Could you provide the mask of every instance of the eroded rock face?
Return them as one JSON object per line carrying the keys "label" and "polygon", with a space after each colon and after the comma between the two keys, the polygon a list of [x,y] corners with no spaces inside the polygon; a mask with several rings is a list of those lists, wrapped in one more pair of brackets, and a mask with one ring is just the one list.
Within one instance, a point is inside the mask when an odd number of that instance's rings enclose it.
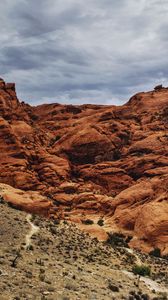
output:
{"label": "eroded rock face", "polygon": [[[22,208],[38,212],[46,210],[46,215],[61,217],[79,223],[82,229],[81,220],[89,218],[94,220],[95,225],[88,229],[101,239],[106,236],[105,231],[122,231],[134,237],[129,244],[145,251],[149,251],[158,246],[165,256],[168,252],[168,200],[167,196],[168,174],[168,89],[162,88],[146,93],[140,93],[132,97],[127,104],[122,106],[80,105],[82,106],[53,104],[34,107],[18,101],[14,84],[6,84],[2,79],[0,81],[0,184],[9,184],[13,188],[21,190],[18,203],[14,193],[10,193],[10,201]],[[104,227],[96,225],[100,217],[104,219]],[[32,193],[38,193],[42,200],[37,201]],[[20,200],[25,197],[27,192],[32,200]],[[5,198],[8,202],[8,195],[5,194]]]}

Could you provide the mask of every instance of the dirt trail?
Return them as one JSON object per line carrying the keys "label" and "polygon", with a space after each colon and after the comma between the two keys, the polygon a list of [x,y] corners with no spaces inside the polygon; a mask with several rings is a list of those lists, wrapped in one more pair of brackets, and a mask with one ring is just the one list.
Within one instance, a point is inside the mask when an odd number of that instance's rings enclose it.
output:
{"label": "dirt trail", "polygon": [[143,264],[141,260],[138,255],[137,255],[133,249],[129,248],[125,248],[127,252],[131,254],[135,257],[136,261],[137,266],[138,265],[142,265]]}
{"label": "dirt trail", "polygon": [[[161,292],[168,293],[168,288],[166,286],[159,283],[155,281],[150,278],[141,276],[139,280],[145,284],[151,291],[154,290],[156,291],[154,292]],[[131,272],[125,270],[121,272],[125,274],[130,278],[133,279],[133,278],[135,279],[138,277]]]}
{"label": "dirt trail", "polygon": [[25,244],[25,249],[28,249],[29,248],[31,244],[31,240],[32,236],[38,232],[39,228],[38,226],[34,225],[32,221],[30,220],[32,220],[32,216],[31,214],[27,214],[26,219],[30,226],[30,230],[26,236],[25,239],[26,246]]}

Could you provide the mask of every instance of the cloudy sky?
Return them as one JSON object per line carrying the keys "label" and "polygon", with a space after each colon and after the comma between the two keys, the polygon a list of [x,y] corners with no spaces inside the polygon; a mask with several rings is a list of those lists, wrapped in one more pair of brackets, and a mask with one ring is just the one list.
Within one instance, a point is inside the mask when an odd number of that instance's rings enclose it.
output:
{"label": "cloudy sky", "polygon": [[44,0],[2,0],[0,4],[0,76],[7,81],[17,82],[18,98],[35,105],[43,102],[80,103],[120,104],[125,102],[130,96],[136,92],[152,89],[154,85],[161,83],[168,85],[168,0],[162,0]]}

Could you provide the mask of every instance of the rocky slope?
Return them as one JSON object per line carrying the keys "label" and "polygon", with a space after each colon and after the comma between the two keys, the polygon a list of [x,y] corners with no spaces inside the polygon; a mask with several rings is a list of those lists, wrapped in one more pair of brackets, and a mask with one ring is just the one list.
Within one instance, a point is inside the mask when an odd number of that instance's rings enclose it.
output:
{"label": "rocky slope", "polygon": [[[0,282],[1,300],[89,300],[93,299],[98,300],[122,299],[129,300],[137,299],[142,300],[166,300],[168,290],[166,286],[168,282],[168,261],[159,258],[149,257],[138,252],[130,253],[128,248],[122,247],[113,247],[109,244],[99,242],[95,239],[91,239],[88,234],[85,234],[78,230],[75,225],[64,222],[59,223],[53,220],[48,220],[41,217],[28,215],[24,212],[11,208],[1,200],[0,207],[1,212],[0,225]],[[150,277],[141,277],[140,279],[132,273],[132,266],[136,263],[137,259],[142,260],[144,264],[151,268],[151,273]]]}
{"label": "rocky slope", "polygon": [[[82,105],[78,106],[71,105],[49,104],[33,107],[18,100],[16,94],[14,84],[7,84],[0,79],[0,193],[5,200],[27,211],[34,212],[57,218],[63,218],[75,222],[79,227],[102,240],[107,238],[107,232],[122,232],[126,235],[132,236],[129,246],[148,252],[155,248],[161,249],[162,255],[168,255],[168,103],[168,89],[162,87],[146,93],[140,93],[134,96],[123,106]],[[86,225],[86,219],[92,220],[94,224]],[[97,224],[98,220],[103,220],[103,227]]]}

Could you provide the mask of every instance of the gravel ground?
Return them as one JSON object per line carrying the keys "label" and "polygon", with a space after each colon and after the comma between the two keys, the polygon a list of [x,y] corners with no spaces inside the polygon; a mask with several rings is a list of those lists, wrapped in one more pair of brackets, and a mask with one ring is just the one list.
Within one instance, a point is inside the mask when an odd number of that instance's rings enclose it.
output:
{"label": "gravel ground", "polygon": [[[168,261],[159,258],[155,258],[136,252],[136,254],[143,262],[151,267],[152,273],[149,280],[154,280],[154,284],[150,287],[131,272],[133,264],[136,262],[136,257],[124,248],[113,248],[109,245],[99,242],[95,239],[91,239],[88,234],[83,233],[72,224],[63,222],[59,223],[55,221],[43,219],[38,216],[31,216],[31,223],[39,227],[35,234],[30,237],[30,244],[26,246],[26,238],[32,230],[27,214],[12,208],[2,202],[0,205],[1,216],[0,221],[0,292],[1,290],[0,300],[22,300],[20,299],[33,300],[90,300],[127,299],[131,300],[136,299],[158,299],[162,300],[167,299],[166,292],[168,281]],[[161,287],[161,292],[157,291],[158,286]]]}

